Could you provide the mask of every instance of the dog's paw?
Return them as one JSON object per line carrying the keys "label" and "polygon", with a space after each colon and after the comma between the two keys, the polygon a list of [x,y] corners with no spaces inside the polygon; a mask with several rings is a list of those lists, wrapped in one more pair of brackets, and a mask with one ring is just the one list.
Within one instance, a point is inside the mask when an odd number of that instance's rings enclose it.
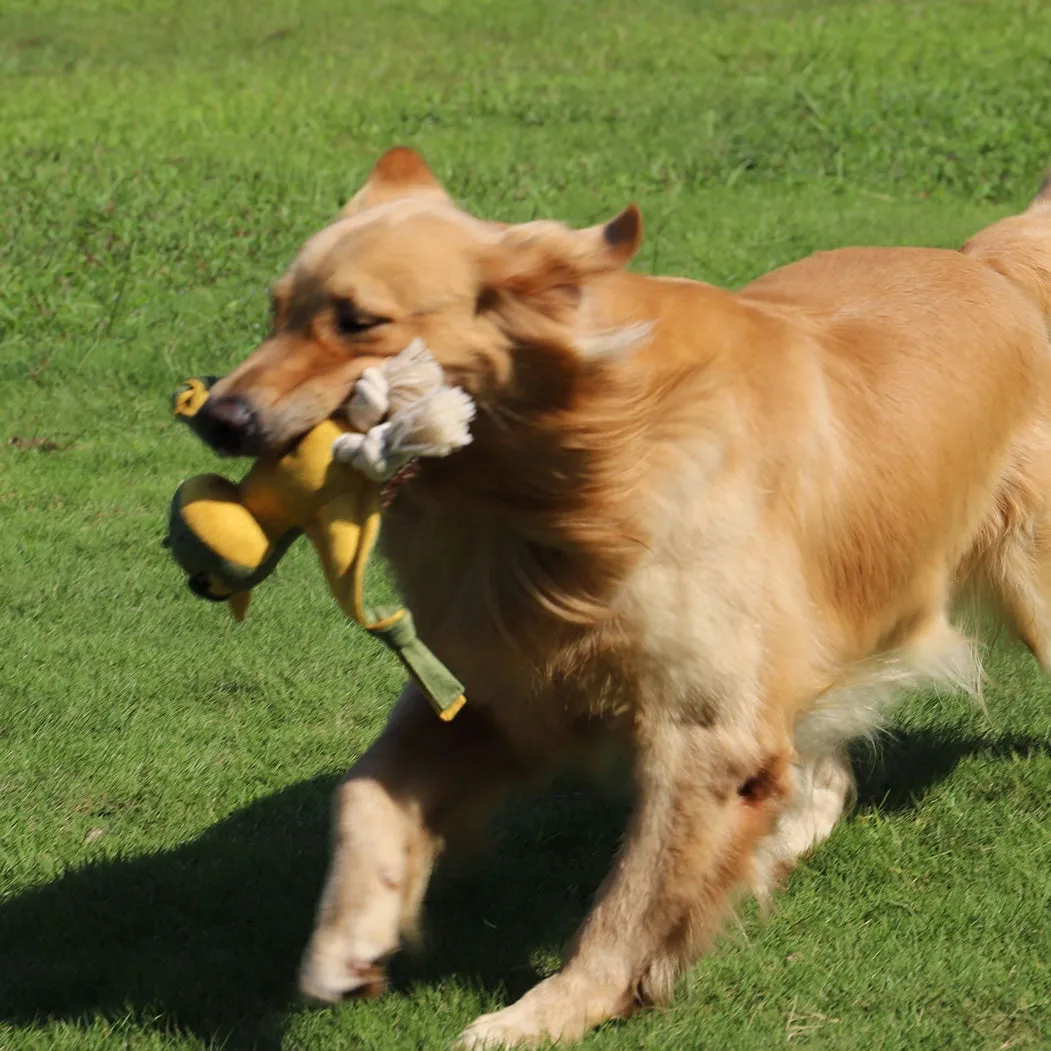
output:
{"label": "dog's paw", "polygon": [[315,1002],[329,1004],[352,998],[370,998],[382,995],[388,989],[385,962],[398,948],[396,937],[390,942],[373,944],[361,939],[348,939],[337,936],[327,937],[323,934],[315,936],[302,964],[299,977],[299,988],[304,997]]}
{"label": "dog's paw", "polygon": [[314,966],[300,975],[300,991],[305,998],[318,1004],[332,1004],[351,999],[365,999],[379,997],[386,992],[388,984],[385,967],[381,964],[362,960],[345,962],[332,968],[324,969]]}
{"label": "dog's paw", "polygon": [[559,1046],[575,1043],[596,1025],[623,1013],[619,1008],[620,998],[571,980],[567,974],[563,973],[546,979],[509,1007],[479,1017],[459,1035],[453,1046],[458,1051],[478,1051],[482,1049],[547,1047],[556,1042]]}
{"label": "dog's paw", "polygon": [[488,1051],[505,1048],[526,1048],[539,1046],[541,1037],[537,1034],[523,1030],[512,1021],[502,1018],[511,1008],[481,1016],[459,1035],[451,1046],[453,1051]]}

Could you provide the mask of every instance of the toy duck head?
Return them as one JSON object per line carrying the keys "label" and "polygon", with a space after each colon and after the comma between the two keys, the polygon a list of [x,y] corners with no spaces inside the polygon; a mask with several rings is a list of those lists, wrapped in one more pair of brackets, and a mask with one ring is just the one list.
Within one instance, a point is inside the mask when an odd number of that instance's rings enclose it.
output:
{"label": "toy duck head", "polygon": [[[354,559],[360,530],[378,498],[374,483],[348,465],[333,460],[332,442],[349,430],[349,426],[330,419],[317,426],[283,456],[258,458],[240,484],[212,473],[192,477],[180,484],[170,504],[167,543],[173,556],[186,573],[190,589],[202,598],[228,602],[236,620],[244,618],[251,590],[270,575],[295,539],[305,532],[318,549],[330,585],[343,605],[347,573]],[[207,380],[190,380],[175,394],[173,408],[176,417],[191,422],[208,395]],[[348,516],[340,522],[335,521],[337,515]]]}

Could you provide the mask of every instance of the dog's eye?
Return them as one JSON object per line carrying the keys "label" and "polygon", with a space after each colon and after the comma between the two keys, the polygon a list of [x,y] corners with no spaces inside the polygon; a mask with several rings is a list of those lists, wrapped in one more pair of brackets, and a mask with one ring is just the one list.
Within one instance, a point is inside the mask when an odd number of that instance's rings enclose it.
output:
{"label": "dog's eye", "polygon": [[339,334],[345,336],[354,336],[384,323],[389,319],[363,314],[349,299],[336,299],[334,303],[334,311],[335,327]]}

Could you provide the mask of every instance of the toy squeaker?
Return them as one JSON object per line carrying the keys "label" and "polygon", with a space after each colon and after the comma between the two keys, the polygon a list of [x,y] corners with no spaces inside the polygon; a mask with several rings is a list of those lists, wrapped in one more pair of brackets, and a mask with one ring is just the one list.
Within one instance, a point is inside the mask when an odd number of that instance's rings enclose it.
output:
{"label": "toy squeaker", "polygon": [[[366,568],[380,530],[380,487],[416,457],[446,456],[470,442],[469,426],[475,411],[471,398],[459,388],[446,385],[439,364],[418,339],[379,367],[366,369],[345,408],[345,417],[326,420],[309,432],[284,456],[260,456],[239,484],[215,474],[198,475],[181,483],[170,504],[167,546],[188,577],[190,589],[202,597],[227,603],[236,621],[244,620],[253,588],[269,576],[296,538],[305,534],[318,553],[328,586],[345,614],[393,649],[443,721],[451,720],[465,703],[462,685],[417,637],[410,611],[396,606],[374,606],[365,599]],[[197,378],[187,381],[173,396],[173,414],[193,427],[194,416],[207,399],[212,378]]]}

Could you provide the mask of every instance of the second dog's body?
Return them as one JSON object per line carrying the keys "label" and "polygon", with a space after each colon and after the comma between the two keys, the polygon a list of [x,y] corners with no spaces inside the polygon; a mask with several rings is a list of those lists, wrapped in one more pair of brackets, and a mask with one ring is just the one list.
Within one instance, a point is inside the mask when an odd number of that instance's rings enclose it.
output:
{"label": "second dog's body", "polygon": [[380,964],[415,920],[442,839],[517,783],[614,740],[632,755],[639,798],[625,844],[563,969],[506,1010],[478,1019],[462,1036],[468,1045],[578,1036],[594,1024],[670,994],[674,978],[706,945],[738,886],[767,890],[796,857],[829,833],[852,791],[845,743],[875,728],[885,696],[925,675],[974,689],[978,677],[971,645],[949,624],[952,605],[966,589],[990,595],[1045,665],[1051,655],[1051,427],[1048,422],[1051,363],[1045,312],[1051,298],[1051,203],[1038,200],[1026,214],[982,233],[963,251],[858,248],[814,255],[732,294],[697,282],[635,276],[621,269],[640,239],[634,210],[591,232],[545,223],[505,228],[457,212],[415,154],[397,150],[384,158],[342,219],[307,246],[278,290],[274,336],[215,390],[248,411],[261,442],[277,445],[338,408],[363,368],[420,336],[480,407],[472,446],[406,483],[384,523],[386,549],[424,639],[467,685],[468,707],[446,727],[410,688],[381,737],[340,787],[332,868],[301,979],[309,993],[329,1000],[381,980]]}

